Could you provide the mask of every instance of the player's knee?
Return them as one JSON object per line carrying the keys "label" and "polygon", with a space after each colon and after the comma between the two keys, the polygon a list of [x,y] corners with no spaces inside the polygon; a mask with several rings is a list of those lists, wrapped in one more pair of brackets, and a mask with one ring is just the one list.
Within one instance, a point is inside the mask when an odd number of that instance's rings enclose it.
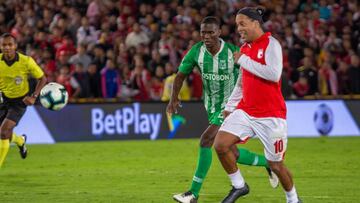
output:
{"label": "player's knee", "polygon": [[218,142],[217,140],[214,144],[215,151],[216,151],[218,155],[220,155],[224,154],[228,152],[230,148],[229,145],[224,142],[218,140]]}
{"label": "player's knee", "polygon": [[214,148],[218,155],[219,154],[223,154],[226,150],[225,149],[225,145],[224,145],[220,143],[215,143],[214,146]]}
{"label": "player's knee", "polygon": [[0,128],[0,135],[2,139],[10,139],[10,138],[12,134],[12,129],[4,128],[2,128],[4,127]]}
{"label": "player's knee", "polygon": [[236,145],[232,145],[230,148],[230,149],[234,155],[236,159],[238,159],[240,154],[239,155],[239,151]]}
{"label": "player's knee", "polygon": [[203,147],[212,147],[212,146],[214,142],[214,138],[206,137],[202,137],[200,141],[200,146]]}

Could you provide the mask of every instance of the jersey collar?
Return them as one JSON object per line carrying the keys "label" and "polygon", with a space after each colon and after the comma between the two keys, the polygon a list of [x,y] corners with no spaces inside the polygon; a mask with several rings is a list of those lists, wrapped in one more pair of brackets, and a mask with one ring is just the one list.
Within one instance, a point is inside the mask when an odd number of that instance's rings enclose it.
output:
{"label": "jersey collar", "polygon": [[218,51],[215,55],[212,55],[211,52],[207,50],[206,46],[204,45],[206,50],[212,57],[216,57],[220,52],[221,54],[222,49],[223,50],[225,42],[224,43],[223,39],[219,38],[220,43],[221,45],[220,44],[220,49]]}
{"label": "jersey collar", "polygon": [[5,62],[9,67],[13,65],[16,61],[19,61],[19,55],[16,51],[15,58],[12,60],[8,60],[10,61],[5,60],[4,55],[2,55],[1,60]]}

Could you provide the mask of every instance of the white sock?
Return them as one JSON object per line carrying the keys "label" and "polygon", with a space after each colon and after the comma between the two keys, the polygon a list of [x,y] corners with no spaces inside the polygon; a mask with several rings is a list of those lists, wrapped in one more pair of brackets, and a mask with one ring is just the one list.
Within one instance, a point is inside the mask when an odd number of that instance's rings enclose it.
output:
{"label": "white sock", "polygon": [[233,186],[237,189],[244,187],[245,183],[244,179],[241,174],[239,168],[235,173],[231,174],[228,174],[229,177],[231,181],[232,185]]}
{"label": "white sock", "polygon": [[297,193],[294,185],[293,187],[289,192],[285,191],[286,195],[287,203],[297,203],[299,201],[298,198]]}

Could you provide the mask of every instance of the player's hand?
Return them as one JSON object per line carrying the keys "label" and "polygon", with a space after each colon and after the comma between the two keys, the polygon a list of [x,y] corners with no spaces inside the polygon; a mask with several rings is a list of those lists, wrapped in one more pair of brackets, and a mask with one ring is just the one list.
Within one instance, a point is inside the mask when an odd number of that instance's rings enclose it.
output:
{"label": "player's hand", "polygon": [[181,107],[180,101],[177,99],[173,100],[171,99],[168,104],[166,109],[167,113],[172,114],[176,113],[174,114],[177,114],[178,113],[177,108],[180,107]]}
{"label": "player's hand", "polygon": [[243,53],[239,52],[234,52],[233,54],[234,56],[234,60],[236,64],[237,62]]}
{"label": "player's hand", "polygon": [[35,97],[27,96],[25,98],[24,96],[23,103],[27,105],[27,106],[32,105],[35,103],[36,99]]}
{"label": "player's hand", "polygon": [[224,119],[232,113],[229,111],[224,110],[222,113],[224,118]]}

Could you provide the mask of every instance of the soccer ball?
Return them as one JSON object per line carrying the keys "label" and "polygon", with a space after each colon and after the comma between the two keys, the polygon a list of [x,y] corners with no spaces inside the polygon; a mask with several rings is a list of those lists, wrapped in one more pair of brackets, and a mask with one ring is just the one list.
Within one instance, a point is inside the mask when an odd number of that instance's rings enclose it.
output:
{"label": "soccer ball", "polygon": [[318,131],[321,135],[328,135],[331,131],[333,127],[334,123],[334,118],[333,113],[330,107],[325,104],[321,104],[315,112],[314,116],[314,120],[315,126]]}
{"label": "soccer ball", "polygon": [[52,83],[49,83],[43,87],[40,93],[40,102],[42,106],[48,109],[56,111],[61,109],[67,104],[68,100],[68,94],[65,88],[60,84],[54,82],[50,82]]}

